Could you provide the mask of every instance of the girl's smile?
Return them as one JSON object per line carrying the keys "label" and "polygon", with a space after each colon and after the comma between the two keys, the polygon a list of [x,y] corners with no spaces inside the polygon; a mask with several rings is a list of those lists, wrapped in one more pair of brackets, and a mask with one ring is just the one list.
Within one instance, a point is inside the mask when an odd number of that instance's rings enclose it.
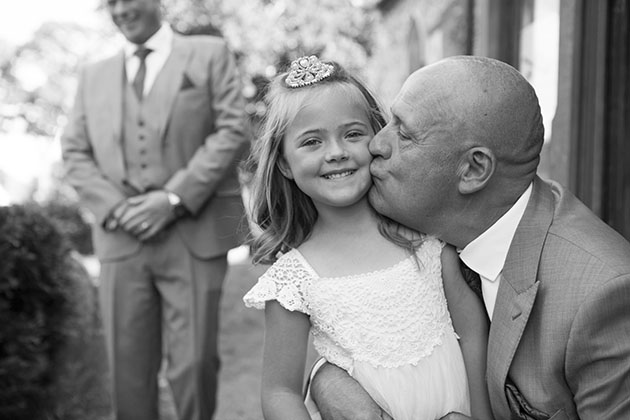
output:
{"label": "girl's smile", "polygon": [[343,171],[334,171],[330,173],[322,175],[325,178],[330,180],[333,179],[337,179],[346,177],[351,175],[355,173],[357,171],[355,170],[345,170]]}

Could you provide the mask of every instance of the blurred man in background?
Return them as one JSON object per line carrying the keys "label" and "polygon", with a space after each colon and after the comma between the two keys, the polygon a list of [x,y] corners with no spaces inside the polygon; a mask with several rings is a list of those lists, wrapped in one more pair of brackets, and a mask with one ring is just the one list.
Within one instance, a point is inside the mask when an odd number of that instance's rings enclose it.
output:
{"label": "blurred man in background", "polygon": [[214,411],[219,364],[217,342],[219,300],[227,266],[227,251],[237,246],[243,213],[236,168],[249,140],[240,83],[233,56],[220,38],[205,36],[181,37],[162,21],[160,0],[107,0],[106,6],[114,22],[127,41],[123,51],[113,57],[86,67],[81,75],[72,118],[61,140],[68,181],[77,189],[82,204],[95,214],[94,245],[101,264],[100,292],[111,367],[115,418],[119,420],[154,420],[158,418],[158,373],[163,359],[162,348],[167,350],[166,372],[180,420],[210,420]]}

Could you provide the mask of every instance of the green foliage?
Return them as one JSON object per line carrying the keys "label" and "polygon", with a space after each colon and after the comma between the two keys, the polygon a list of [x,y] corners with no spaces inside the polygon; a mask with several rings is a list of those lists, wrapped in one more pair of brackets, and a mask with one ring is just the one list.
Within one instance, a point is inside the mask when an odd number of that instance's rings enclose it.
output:
{"label": "green foliage", "polygon": [[[238,58],[245,87],[244,94],[251,100],[250,113],[259,115],[263,110],[257,105],[260,94],[261,82],[285,68],[291,60],[301,55],[316,53],[327,59],[338,61],[347,68],[360,73],[372,51],[374,43],[372,35],[379,16],[374,5],[379,2],[372,0],[259,0],[163,0],[166,19],[180,32],[220,34],[225,37]],[[3,128],[3,120],[19,119],[26,122],[26,131],[53,138],[71,108],[80,64],[101,55],[119,45],[113,36],[115,30],[106,13],[102,13],[103,23],[94,29],[77,24],[50,22],[43,25],[33,36],[32,40],[6,53],[0,54],[0,97],[7,98],[0,106],[0,132]]]}
{"label": "green foliage", "polygon": [[106,33],[76,24],[49,22],[42,25],[34,34],[30,41],[15,48],[10,56],[0,56],[0,95],[6,99],[0,105],[0,124],[3,118],[10,120],[20,120],[25,122],[27,132],[52,138],[59,128],[60,118],[68,113],[72,104],[77,75],[80,64],[96,54],[94,46],[98,41],[102,42]]}
{"label": "green foliage", "polygon": [[[67,420],[104,419],[109,407],[103,372],[104,346],[99,342],[100,328],[95,315],[94,288],[84,270],[72,256],[67,241],[36,205],[0,207],[0,311],[0,384],[0,418],[16,420],[63,419]],[[89,379],[81,374],[87,371],[91,372]]]}
{"label": "green foliage", "polygon": [[370,38],[376,14],[371,10],[357,7],[347,0],[314,0],[307,2],[299,0],[290,0],[267,2],[256,0],[244,0],[240,2],[223,2],[223,31],[232,46],[241,56],[249,74],[272,74],[276,70],[269,67],[285,64],[300,55],[316,53],[324,58],[338,61],[347,67],[361,68],[371,52],[373,42]]}
{"label": "green foliage", "polygon": [[375,1],[313,0],[306,2],[302,0],[241,0],[237,2],[228,0],[163,0],[167,18],[178,31],[187,32],[196,27],[216,28],[226,39],[237,56],[243,77],[245,88],[244,92],[250,103],[248,110],[250,114],[260,116],[264,111],[260,98],[268,79],[286,68],[292,60],[302,55],[317,54],[324,59],[335,60],[354,72],[361,73],[374,46],[372,35],[379,16],[374,6]]}
{"label": "green foliage", "polygon": [[61,198],[56,198],[43,203],[41,208],[43,213],[57,228],[61,232],[66,236],[72,248],[83,255],[92,255],[94,251],[92,241],[91,232],[91,228],[86,219],[83,212],[76,202]]}

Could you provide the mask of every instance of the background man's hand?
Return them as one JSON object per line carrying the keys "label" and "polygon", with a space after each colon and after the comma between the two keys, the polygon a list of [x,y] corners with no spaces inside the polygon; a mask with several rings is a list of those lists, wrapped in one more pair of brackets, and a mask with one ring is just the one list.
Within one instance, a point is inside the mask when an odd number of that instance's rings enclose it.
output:
{"label": "background man's hand", "polygon": [[119,228],[119,221],[128,206],[126,199],[117,204],[106,219],[104,225],[105,230],[109,231],[113,231]]}
{"label": "background man's hand", "polygon": [[124,230],[133,235],[140,241],[146,241],[152,238],[175,219],[166,191],[156,190],[127,199],[122,214],[117,218],[119,226]]}
{"label": "background man's hand", "polygon": [[359,383],[344,370],[332,364],[325,363],[318,370],[311,382],[311,391],[312,397],[318,408],[323,420],[394,420],[377,405]]}

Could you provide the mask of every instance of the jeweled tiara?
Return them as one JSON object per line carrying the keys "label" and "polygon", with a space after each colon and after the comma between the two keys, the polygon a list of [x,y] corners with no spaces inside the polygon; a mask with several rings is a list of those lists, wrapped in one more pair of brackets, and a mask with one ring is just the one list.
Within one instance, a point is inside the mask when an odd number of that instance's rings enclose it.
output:
{"label": "jeweled tiara", "polygon": [[316,83],[328,77],[333,73],[334,69],[333,65],[328,63],[323,62],[315,55],[299,57],[292,62],[289,73],[285,80],[286,85],[292,88],[302,87]]}

